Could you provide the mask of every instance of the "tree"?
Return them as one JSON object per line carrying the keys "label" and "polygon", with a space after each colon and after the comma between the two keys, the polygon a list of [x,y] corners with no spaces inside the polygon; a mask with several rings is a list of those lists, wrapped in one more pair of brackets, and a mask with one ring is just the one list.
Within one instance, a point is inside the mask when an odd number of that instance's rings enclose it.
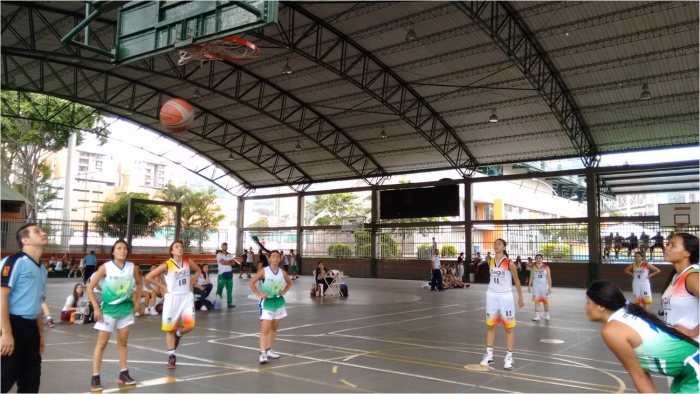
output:
{"label": "tree", "polygon": [[[103,206],[101,211],[95,219],[99,231],[102,236],[108,236],[118,238],[122,238],[126,237],[126,225],[128,218],[128,206],[130,198],[141,199],[149,199],[149,195],[145,193],[125,193],[117,199],[108,199]],[[134,207],[135,211],[133,233],[135,237],[151,236],[166,217],[161,207],[156,205],[146,204],[136,204]]]}
{"label": "tree", "polygon": [[[53,201],[58,197],[58,192],[60,189],[52,185],[49,180],[51,177],[51,168],[42,163],[38,165],[38,170],[41,176],[37,179],[36,190],[36,212],[41,213],[45,212]],[[17,184],[13,187],[22,194],[23,191],[23,184]]]}
{"label": "tree", "polygon": [[588,238],[587,230],[587,226],[582,224],[567,224],[555,225],[546,224],[538,229],[539,233],[543,236],[544,240],[554,242],[572,242],[581,241],[586,242]]}
{"label": "tree", "polygon": [[250,224],[249,227],[254,227],[252,228],[261,227],[270,227],[269,224],[267,217],[261,217],[256,221]]}
{"label": "tree", "polygon": [[178,202],[182,204],[181,211],[181,237],[186,250],[190,249],[192,241],[197,241],[200,252],[203,244],[209,237],[209,233],[217,229],[220,223],[226,217],[221,213],[221,209],[216,203],[216,190],[212,187],[202,191],[197,191],[191,190],[187,185],[177,186],[170,182],[156,195],[156,198],[169,202]]}
{"label": "tree", "polygon": [[[103,124],[103,117],[90,107],[45,95],[12,91],[2,91],[0,95],[2,100],[0,123],[2,142],[2,180],[17,186],[27,201],[25,205],[25,217],[34,221],[42,204],[48,204],[45,198],[56,197],[41,184],[41,180],[47,173],[40,168],[42,163],[50,154],[66,147],[70,136],[75,133],[79,145],[82,141],[82,131],[94,131]],[[15,176],[14,182],[10,182],[11,175]],[[106,138],[106,131],[102,131],[103,138]]]}
{"label": "tree", "polygon": [[350,192],[342,193],[323,195],[317,195],[314,200],[306,201],[305,208],[305,215],[307,224],[312,225],[324,226],[329,225],[340,225],[343,217],[353,216],[365,217],[370,213],[371,208],[365,208],[360,200],[362,198]]}

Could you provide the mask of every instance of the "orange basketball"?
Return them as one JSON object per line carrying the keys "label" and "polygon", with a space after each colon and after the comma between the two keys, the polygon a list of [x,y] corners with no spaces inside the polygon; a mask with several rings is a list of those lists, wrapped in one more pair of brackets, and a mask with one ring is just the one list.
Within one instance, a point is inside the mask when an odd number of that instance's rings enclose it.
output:
{"label": "orange basketball", "polygon": [[179,132],[186,131],[192,124],[194,120],[194,110],[190,103],[185,100],[179,98],[175,98],[166,102],[162,107],[160,111],[160,121],[163,127],[172,132]]}

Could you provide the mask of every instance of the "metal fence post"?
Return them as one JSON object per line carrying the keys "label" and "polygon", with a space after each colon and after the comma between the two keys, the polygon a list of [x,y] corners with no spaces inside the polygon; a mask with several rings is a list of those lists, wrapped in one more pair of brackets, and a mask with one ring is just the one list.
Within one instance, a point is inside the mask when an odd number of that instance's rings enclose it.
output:
{"label": "metal fence post", "polygon": [[88,239],[88,221],[83,221],[83,253],[87,253]]}

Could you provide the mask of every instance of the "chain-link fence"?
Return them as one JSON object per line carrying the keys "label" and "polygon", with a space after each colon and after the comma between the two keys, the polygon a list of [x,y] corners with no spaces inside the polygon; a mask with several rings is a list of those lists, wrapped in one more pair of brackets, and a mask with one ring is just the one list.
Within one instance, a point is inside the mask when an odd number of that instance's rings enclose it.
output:
{"label": "chain-link fence", "polygon": [[700,227],[696,226],[674,227],[661,227],[658,221],[636,221],[629,217],[629,221],[619,222],[606,221],[600,224],[600,244],[602,260],[605,263],[622,263],[629,264],[635,261],[634,254],[638,251],[642,252],[647,260],[656,264],[663,263],[663,252],[673,233],[684,232],[698,236],[700,232]]}

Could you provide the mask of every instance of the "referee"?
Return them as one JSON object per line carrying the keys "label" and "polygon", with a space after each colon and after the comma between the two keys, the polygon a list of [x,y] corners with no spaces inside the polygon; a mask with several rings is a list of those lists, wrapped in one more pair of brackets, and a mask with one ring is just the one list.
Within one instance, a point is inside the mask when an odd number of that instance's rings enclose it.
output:
{"label": "referee", "polygon": [[47,272],[44,266],[39,263],[48,241],[45,231],[32,222],[21,227],[16,234],[17,241],[22,251],[7,257],[0,262],[1,309],[0,346],[2,375],[1,376],[1,393],[8,393],[17,382],[17,392],[22,393],[28,392],[37,393],[40,387],[41,365],[41,355],[44,349],[44,341],[41,305],[47,279]]}

